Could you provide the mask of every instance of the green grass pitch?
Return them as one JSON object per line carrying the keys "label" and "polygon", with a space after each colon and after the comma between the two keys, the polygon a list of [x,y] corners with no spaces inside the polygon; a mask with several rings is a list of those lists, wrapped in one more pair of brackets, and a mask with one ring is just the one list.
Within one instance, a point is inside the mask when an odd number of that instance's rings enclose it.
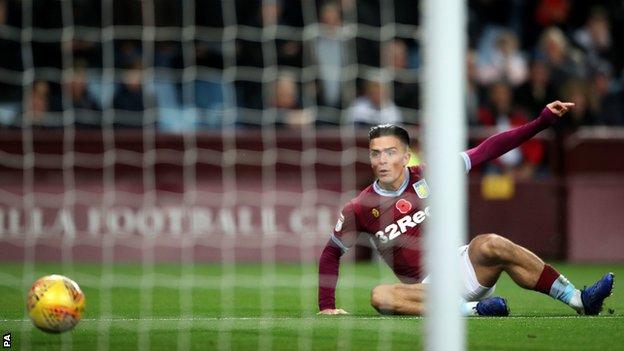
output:
{"label": "green grass pitch", "polygon": [[[0,263],[0,330],[12,333],[12,349],[53,350],[63,349],[84,350],[188,349],[199,350],[291,350],[295,349],[310,350],[411,350],[423,348],[423,318],[407,317],[381,317],[371,308],[368,301],[371,288],[381,282],[396,282],[391,272],[382,264],[346,264],[342,266],[337,298],[339,306],[350,312],[350,316],[316,316],[316,267],[312,265],[267,265],[241,264],[229,266],[198,264],[191,266],[172,264],[156,264],[153,269],[137,264],[116,264],[112,265],[40,263],[25,267],[20,264]],[[497,294],[508,298],[512,314],[509,318],[467,318],[467,347],[476,350],[624,350],[624,292],[618,289],[618,278],[624,277],[624,265],[586,265],[556,264],[557,268],[579,287],[593,282],[608,270],[616,273],[616,288],[612,297],[608,299],[602,315],[595,317],[577,316],[571,309],[541,294],[517,288],[505,274],[497,286]],[[64,274],[76,280],[86,294],[87,305],[83,320],[72,332],[56,335],[43,333],[32,326],[25,313],[25,295],[32,279],[51,273]]]}

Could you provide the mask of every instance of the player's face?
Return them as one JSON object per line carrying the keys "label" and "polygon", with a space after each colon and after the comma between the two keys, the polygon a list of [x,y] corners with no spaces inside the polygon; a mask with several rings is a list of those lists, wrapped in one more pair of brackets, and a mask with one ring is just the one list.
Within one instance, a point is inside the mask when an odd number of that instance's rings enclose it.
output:
{"label": "player's face", "polygon": [[369,149],[371,165],[374,173],[382,187],[389,190],[394,190],[398,189],[404,179],[404,169],[408,163],[409,159],[409,153],[406,145],[401,142],[396,136],[381,136],[370,141]]}

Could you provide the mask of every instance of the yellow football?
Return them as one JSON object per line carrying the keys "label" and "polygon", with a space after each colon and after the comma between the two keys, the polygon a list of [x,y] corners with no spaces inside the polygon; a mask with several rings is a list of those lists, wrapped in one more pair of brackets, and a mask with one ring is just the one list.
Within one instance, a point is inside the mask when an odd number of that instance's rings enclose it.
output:
{"label": "yellow football", "polygon": [[64,276],[55,274],[43,277],[34,282],[28,294],[27,305],[28,314],[35,326],[43,331],[53,333],[60,333],[70,330],[75,327],[81,319],[85,304],[85,296],[76,282]]}

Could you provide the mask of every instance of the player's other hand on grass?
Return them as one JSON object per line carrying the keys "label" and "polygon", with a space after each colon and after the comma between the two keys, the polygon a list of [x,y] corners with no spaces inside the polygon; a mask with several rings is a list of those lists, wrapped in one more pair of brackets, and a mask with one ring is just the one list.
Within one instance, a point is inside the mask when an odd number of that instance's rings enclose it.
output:
{"label": "player's other hand on grass", "polygon": [[546,105],[546,106],[551,112],[560,117],[564,115],[571,108],[575,106],[575,104],[571,102],[562,102],[557,100]]}
{"label": "player's other hand on grass", "polygon": [[325,309],[317,313],[320,315],[345,315],[349,313],[342,309]]}

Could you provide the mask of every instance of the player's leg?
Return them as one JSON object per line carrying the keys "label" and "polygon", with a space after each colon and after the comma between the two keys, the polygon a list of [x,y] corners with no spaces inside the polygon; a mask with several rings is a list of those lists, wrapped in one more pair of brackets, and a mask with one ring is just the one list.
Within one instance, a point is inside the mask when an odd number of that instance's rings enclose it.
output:
{"label": "player's leg", "polygon": [[603,300],[610,295],[613,283],[613,275],[609,273],[591,287],[581,292],[562,275],[549,265],[545,264],[539,257],[525,248],[516,244],[505,238],[494,234],[486,234],[475,237],[469,245],[469,257],[474,269],[478,282],[485,287],[493,286],[504,270],[518,285],[524,288],[539,291],[565,303],[580,313],[597,314],[600,310]]}
{"label": "player's leg", "polygon": [[[463,300],[459,302],[462,315],[467,316],[479,315],[484,316],[505,316],[510,313],[505,300],[499,297],[490,297],[494,290],[493,286],[486,287],[480,284],[477,280],[475,272],[468,256],[468,244],[458,249],[461,276],[463,285],[462,294]],[[424,315],[424,300],[426,288],[431,277],[427,276],[418,284],[404,284],[380,285],[374,288],[371,294],[371,304],[380,314]]]}
{"label": "player's leg", "polygon": [[[371,297],[371,304],[379,313],[384,314],[415,315],[419,316],[424,314],[425,310],[424,301],[427,283],[417,284],[404,284],[400,283],[389,285],[379,285],[372,290]],[[479,315],[482,316],[506,316],[509,312],[505,300],[499,297],[494,297],[488,298],[493,290],[483,288],[483,291],[473,290],[470,293],[464,292],[464,298],[471,295],[477,298],[479,301],[474,300],[460,301],[460,308],[462,315],[467,316]]]}
{"label": "player's leg", "polygon": [[478,281],[482,286],[490,287],[494,285],[503,271],[507,272],[514,282],[525,289],[531,289],[535,287],[544,268],[545,264],[538,256],[523,247],[515,244],[506,238],[493,234],[484,234],[476,237],[470,242],[468,250],[469,257],[474,269]]}
{"label": "player's leg", "polygon": [[419,315],[424,315],[424,304],[425,284],[407,284],[399,283],[390,285],[378,285],[372,290],[371,297],[371,304],[379,313],[384,314]]}
{"label": "player's leg", "polygon": [[[461,305],[461,313],[465,316],[509,316],[509,310],[506,300],[500,297],[491,297],[495,290],[495,285],[485,286],[481,284],[477,279],[475,271],[468,254],[469,245],[464,245],[458,249],[460,268],[460,275],[462,279],[462,297],[464,301]],[[425,284],[429,277],[422,281]]]}

